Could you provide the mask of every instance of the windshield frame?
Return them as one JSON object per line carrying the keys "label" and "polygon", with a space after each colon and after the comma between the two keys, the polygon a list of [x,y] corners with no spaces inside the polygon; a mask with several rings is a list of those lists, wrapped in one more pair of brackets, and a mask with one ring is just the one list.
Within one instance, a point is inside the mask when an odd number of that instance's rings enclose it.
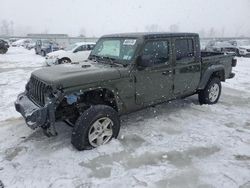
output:
{"label": "windshield frame", "polygon": [[[106,62],[110,62],[110,59],[113,59],[115,62],[116,63],[124,65],[130,65],[135,60],[139,45],[139,39],[136,37],[124,36],[121,36],[117,37],[102,37],[97,41],[95,46],[93,50],[91,52],[88,59],[92,60],[93,57],[96,60],[101,60]],[[130,59],[126,60],[127,59],[116,58],[116,56],[104,56],[96,54],[94,54],[95,50],[96,47],[97,49],[99,41],[108,40],[119,40],[125,42],[123,41],[127,39],[128,40],[135,40],[134,48],[133,53],[133,54]],[[95,58],[97,57],[101,57],[99,59]],[[123,43],[119,44],[122,45],[122,44]]]}

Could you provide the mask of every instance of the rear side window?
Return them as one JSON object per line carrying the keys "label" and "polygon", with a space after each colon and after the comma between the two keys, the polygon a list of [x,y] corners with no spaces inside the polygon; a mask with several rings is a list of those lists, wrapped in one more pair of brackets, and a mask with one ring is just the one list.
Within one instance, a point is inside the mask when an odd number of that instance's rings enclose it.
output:
{"label": "rear side window", "polygon": [[191,39],[177,39],[175,42],[176,58],[176,60],[181,60],[186,58],[193,57],[194,55],[194,47],[193,40]]}
{"label": "rear side window", "polygon": [[156,65],[158,64],[162,64],[166,63],[169,59],[169,45],[168,41],[151,41],[147,42],[143,50],[142,55],[146,57]]}
{"label": "rear side window", "polygon": [[85,45],[81,45],[83,46],[79,46],[77,49],[77,51],[86,51],[87,50],[87,46]]}

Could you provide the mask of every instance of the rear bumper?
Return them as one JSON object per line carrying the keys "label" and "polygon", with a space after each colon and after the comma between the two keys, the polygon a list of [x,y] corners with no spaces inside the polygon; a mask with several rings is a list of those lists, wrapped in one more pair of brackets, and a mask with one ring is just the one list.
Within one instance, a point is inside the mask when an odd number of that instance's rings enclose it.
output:
{"label": "rear bumper", "polygon": [[29,99],[25,93],[20,93],[22,94],[19,94],[16,101],[15,102],[15,107],[17,112],[21,113],[21,114],[24,118],[26,123],[31,129],[35,129],[44,125],[47,123],[48,112],[48,106],[42,107],[40,107],[35,104]]}
{"label": "rear bumper", "polygon": [[230,79],[235,77],[235,73],[230,73],[228,78]]}

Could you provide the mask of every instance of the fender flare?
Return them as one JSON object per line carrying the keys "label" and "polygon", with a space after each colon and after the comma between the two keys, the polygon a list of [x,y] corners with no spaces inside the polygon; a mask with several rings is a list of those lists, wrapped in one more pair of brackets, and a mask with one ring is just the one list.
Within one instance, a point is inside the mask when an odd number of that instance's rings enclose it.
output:
{"label": "fender flare", "polygon": [[223,65],[213,65],[209,67],[208,68],[205,72],[204,72],[199,84],[198,89],[199,90],[201,90],[205,88],[212,74],[219,71],[223,71],[224,76],[223,74],[224,78],[225,76],[225,69]]}
{"label": "fender flare", "polygon": [[83,88],[79,90],[81,91],[74,92],[70,91],[72,92],[68,92],[63,96],[67,96],[71,94],[80,95],[84,93],[85,92],[93,91],[94,90],[98,90],[105,89],[111,91],[114,96],[116,103],[117,110],[119,114],[123,111],[124,105],[124,104],[121,98],[120,97],[117,89],[109,86],[107,84],[106,86],[100,87],[99,86],[88,88]]}

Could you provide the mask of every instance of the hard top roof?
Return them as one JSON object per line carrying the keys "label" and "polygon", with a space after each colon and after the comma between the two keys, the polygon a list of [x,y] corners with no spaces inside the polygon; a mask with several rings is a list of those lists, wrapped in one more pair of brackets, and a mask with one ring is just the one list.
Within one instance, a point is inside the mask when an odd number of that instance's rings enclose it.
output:
{"label": "hard top roof", "polygon": [[112,34],[101,36],[104,37],[109,38],[116,37],[133,38],[148,38],[146,39],[154,38],[175,37],[179,37],[196,36],[197,38],[198,34],[196,33],[179,33],[163,32],[139,32],[137,33],[124,33]]}
{"label": "hard top roof", "polygon": [[77,42],[73,44],[80,46],[78,45],[95,45],[97,43],[93,42]]}

